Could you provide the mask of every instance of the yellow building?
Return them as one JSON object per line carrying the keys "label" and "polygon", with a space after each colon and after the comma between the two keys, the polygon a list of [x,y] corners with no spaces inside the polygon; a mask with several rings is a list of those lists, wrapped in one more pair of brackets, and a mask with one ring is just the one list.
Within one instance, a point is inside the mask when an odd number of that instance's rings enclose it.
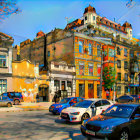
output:
{"label": "yellow building", "polygon": [[[112,44],[111,42],[107,42],[100,39],[96,39],[83,34],[78,33],[74,33],[74,37],[75,41],[74,45],[75,53],[74,51],[75,57],[76,76],[76,96],[79,97],[92,98],[96,98],[100,96],[100,83],[101,65],[101,50],[103,47],[104,46],[108,45],[112,46]],[[104,92],[102,92],[102,98],[106,98],[106,93]]]}
{"label": "yellow building", "polygon": [[129,66],[130,54],[129,56],[130,52],[130,48],[128,45],[128,47],[125,45],[120,44],[116,44],[116,59],[117,63],[116,61],[117,65],[116,72],[117,77],[116,88],[117,97],[118,97],[125,94],[129,94],[129,92],[128,85],[130,80],[129,73]]}
{"label": "yellow building", "polygon": [[48,76],[44,75],[39,75],[39,68],[38,64],[32,64],[30,61],[24,60],[20,61],[13,61],[12,64],[12,68],[13,74],[12,72],[13,86],[13,91],[25,93],[25,92],[31,94],[29,93],[33,93],[34,95],[34,96],[38,93],[39,93],[40,101],[49,101],[50,97],[49,98],[49,93],[48,89],[49,85]]}

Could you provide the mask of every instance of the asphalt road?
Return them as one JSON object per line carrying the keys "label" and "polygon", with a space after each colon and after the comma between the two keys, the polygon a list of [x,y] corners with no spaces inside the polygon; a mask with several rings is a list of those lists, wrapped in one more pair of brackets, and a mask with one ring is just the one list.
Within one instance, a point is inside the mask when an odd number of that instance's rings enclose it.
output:
{"label": "asphalt road", "polygon": [[27,111],[25,112],[1,112],[0,117],[0,140],[88,140],[83,136],[81,135],[80,128],[80,124],[70,124],[63,121],[59,119],[59,116],[53,115],[47,111]]}
{"label": "asphalt road", "polygon": [[76,124],[72,125],[63,121],[62,122],[59,118],[59,115],[53,115],[47,111],[27,111],[25,112],[1,112],[0,119],[0,140],[26,140],[71,140],[69,139],[76,140],[85,140],[86,138],[81,135],[80,130],[80,124]]}

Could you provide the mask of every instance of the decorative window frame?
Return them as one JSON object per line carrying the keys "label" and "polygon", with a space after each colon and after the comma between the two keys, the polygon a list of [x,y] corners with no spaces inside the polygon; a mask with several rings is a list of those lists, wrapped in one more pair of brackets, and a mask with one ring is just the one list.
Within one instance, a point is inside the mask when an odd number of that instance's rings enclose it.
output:
{"label": "decorative window frame", "polygon": [[[85,66],[84,62],[79,62],[79,75],[80,75],[84,75],[85,71]],[[83,66],[83,73],[81,74],[80,73],[80,66]]]}
{"label": "decorative window frame", "polygon": [[[94,64],[92,63],[88,63],[88,74],[89,76],[93,76],[94,72]],[[89,67],[92,66],[92,74],[90,74]]]}

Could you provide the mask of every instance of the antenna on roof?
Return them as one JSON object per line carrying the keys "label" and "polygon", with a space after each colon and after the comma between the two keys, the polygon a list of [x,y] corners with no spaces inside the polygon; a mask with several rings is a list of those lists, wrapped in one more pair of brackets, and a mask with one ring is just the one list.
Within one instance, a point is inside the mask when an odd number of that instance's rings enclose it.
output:
{"label": "antenna on roof", "polygon": [[89,2],[89,6],[92,6],[93,4],[93,2]]}
{"label": "antenna on roof", "polygon": [[67,19],[67,25],[72,17],[67,18],[69,17],[65,17],[66,21]]}

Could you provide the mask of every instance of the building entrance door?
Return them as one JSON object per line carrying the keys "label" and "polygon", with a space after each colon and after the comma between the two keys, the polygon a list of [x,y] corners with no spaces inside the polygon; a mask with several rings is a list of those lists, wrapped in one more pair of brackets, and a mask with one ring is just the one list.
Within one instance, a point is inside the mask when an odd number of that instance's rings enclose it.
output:
{"label": "building entrance door", "polygon": [[40,85],[39,88],[39,100],[42,101],[47,101],[48,103],[49,99],[49,94],[48,85],[44,84],[42,85]]}
{"label": "building entrance door", "polygon": [[85,89],[84,84],[79,84],[79,97],[85,97]]}
{"label": "building entrance door", "polygon": [[93,88],[93,84],[88,84],[88,97],[90,98],[94,98],[94,93],[92,92],[94,92]]}

